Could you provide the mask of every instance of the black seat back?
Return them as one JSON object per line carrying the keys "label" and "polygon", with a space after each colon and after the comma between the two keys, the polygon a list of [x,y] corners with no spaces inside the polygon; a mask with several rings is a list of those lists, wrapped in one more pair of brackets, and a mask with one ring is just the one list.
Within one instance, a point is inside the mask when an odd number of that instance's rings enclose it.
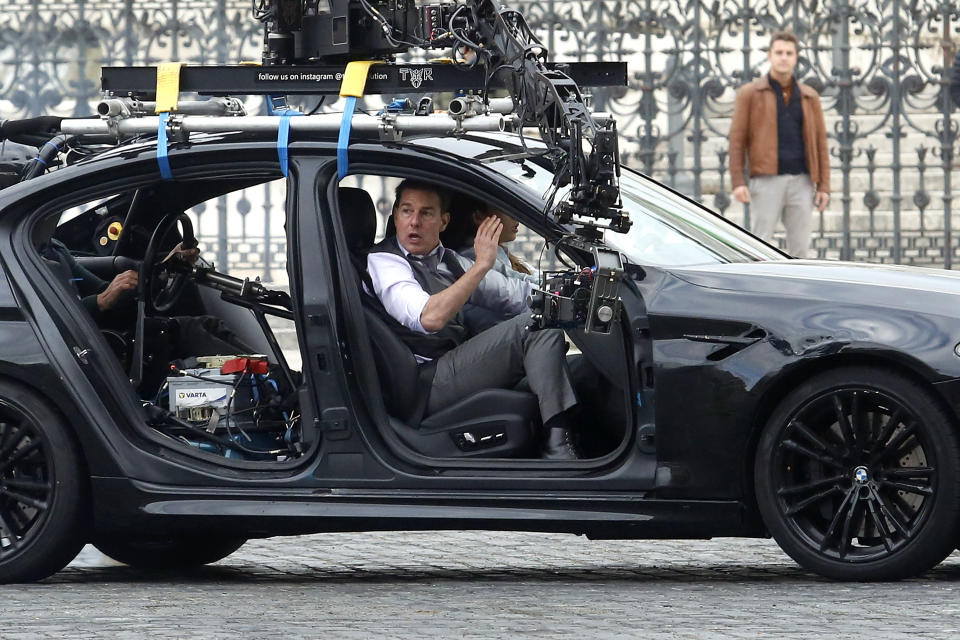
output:
{"label": "black seat back", "polygon": [[375,301],[368,300],[364,301],[364,312],[375,358],[378,377],[388,413],[415,427],[422,417],[426,398],[422,380],[425,374],[424,368],[431,365],[420,366],[409,348],[391,329],[373,308]]}
{"label": "black seat back", "polygon": [[369,193],[362,189],[349,187],[339,187],[338,194],[341,218],[347,242],[347,247],[351,255],[365,254],[374,243],[377,225],[377,217],[375,205]]}
{"label": "black seat back", "polygon": [[388,413],[414,426],[420,421],[425,403],[425,393],[421,380],[425,372],[418,364],[410,349],[390,328],[382,314],[386,313],[372,294],[372,289],[366,270],[366,254],[374,243],[377,223],[376,210],[372,199],[366,191],[358,188],[340,187],[338,195],[342,222],[349,252],[359,278],[371,291],[367,294],[360,285],[360,293],[376,363],[378,377]]}

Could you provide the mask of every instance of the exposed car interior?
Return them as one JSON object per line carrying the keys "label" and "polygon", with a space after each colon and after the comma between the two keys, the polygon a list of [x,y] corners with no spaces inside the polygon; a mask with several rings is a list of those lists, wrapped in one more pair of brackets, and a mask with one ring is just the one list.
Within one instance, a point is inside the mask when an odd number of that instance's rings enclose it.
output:
{"label": "exposed car interior", "polygon": [[[263,178],[228,181],[201,181],[153,185],[49,215],[34,234],[36,246],[59,286],[85,306],[145,409],[149,426],[173,445],[227,459],[269,463],[291,461],[303,455],[313,435],[303,433],[300,407],[305,377],[288,363],[271,327],[278,318],[293,324],[294,310],[289,292],[216,270],[203,256],[189,258],[196,241],[188,211],[200,202],[263,182]],[[379,388],[364,389],[365,401],[382,405],[393,433],[412,452],[432,458],[535,458],[540,419],[537,398],[522,381],[515,389],[484,389],[438,411],[427,414],[427,388],[423,381],[430,365],[419,365],[411,352],[386,323],[383,309],[366,282],[366,254],[377,239],[378,226],[391,233],[390,220],[382,220],[368,191],[344,185],[337,190],[338,206]],[[575,346],[567,357],[577,379],[582,408],[581,447],[589,457],[598,458],[616,449],[625,438],[630,415],[627,343],[620,328],[607,334],[586,333],[572,321],[566,333]],[[129,270],[138,274],[136,287],[123,292],[109,309],[99,309],[84,293],[84,278],[92,278],[100,289]]]}
{"label": "exposed car interior", "polygon": [[[268,288],[256,280],[235,277],[219,271],[194,249],[197,243],[191,219],[185,212],[210,198],[265,182],[261,179],[198,181],[149,186],[49,215],[35,232],[35,244],[56,282],[81,303],[103,336],[146,411],[147,425],[174,443],[228,459],[272,462],[292,460],[304,452],[298,396],[303,376],[289,365],[270,325],[278,319],[292,323],[292,303],[286,290]],[[115,278],[119,281],[135,272],[136,287],[122,291],[105,309],[102,295],[89,294],[90,289],[108,291]]]}
{"label": "exposed car interior", "polygon": [[[396,233],[391,216],[378,225],[378,214],[369,193],[360,188],[340,186],[338,192],[340,218],[350,256],[377,372],[378,388],[368,392],[368,403],[382,397],[391,426],[405,445],[424,456],[447,458],[535,458],[540,419],[538,400],[523,380],[515,389],[485,389],[462,398],[454,404],[431,414],[425,413],[427,388],[423,382],[431,363],[418,365],[410,350],[390,328],[384,316],[386,312],[372,291],[366,272],[366,254],[376,241]],[[567,358],[575,381],[581,406],[579,415],[581,448],[590,457],[600,457],[616,449],[625,439],[630,408],[627,400],[630,376],[627,371],[627,345],[618,322],[615,330],[605,334],[584,332],[583,318],[572,318],[566,325],[567,336],[574,346]],[[572,282],[578,269],[560,272]],[[383,228],[382,236],[377,237],[378,226]]]}

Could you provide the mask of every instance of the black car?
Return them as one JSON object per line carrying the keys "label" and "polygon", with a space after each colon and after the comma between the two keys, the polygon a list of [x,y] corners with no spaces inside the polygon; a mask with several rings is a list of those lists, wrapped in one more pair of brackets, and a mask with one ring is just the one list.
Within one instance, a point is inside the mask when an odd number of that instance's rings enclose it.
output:
{"label": "black car", "polygon": [[[647,177],[628,170],[621,178],[623,204],[633,223],[629,232],[579,232],[543,212],[554,177],[536,142],[505,133],[407,137],[402,142],[358,141],[350,146],[350,178],[337,181],[335,136],[299,135],[289,148],[289,176],[281,174],[275,135],[238,133],[194,136],[169,150],[170,180],[161,176],[155,139],[124,144],[0,191],[0,563],[0,581],[38,580],[63,568],[88,541],[114,559],[145,568],[199,565],[222,559],[250,538],[322,532],[378,530],[474,529],[567,532],[598,538],[773,537],[805,568],[839,580],[896,579],[926,571],[955,549],[960,525],[960,454],[957,431],[960,402],[960,280],[955,274],[902,267],[792,260],[713,213]],[[558,261],[532,324],[565,326],[576,365],[594,373],[580,381],[582,461],[537,460],[535,399],[524,389],[486,389],[432,415],[422,415],[416,360],[374,311],[363,287],[364,256],[384,222],[362,184],[416,177],[495,204],[543,238]],[[285,189],[287,291],[167,256],[178,243],[189,246],[194,235],[188,211],[202,203],[268,182]],[[78,295],[78,267],[106,281],[130,269],[139,272],[138,297],[111,321],[95,317]],[[218,323],[251,347],[252,354],[173,353],[179,334]],[[602,327],[583,310],[599,284],[597,267],[609,267],[616,280]],[[302,371],[287,362],[273,334],[276,320],[296,329]]]}

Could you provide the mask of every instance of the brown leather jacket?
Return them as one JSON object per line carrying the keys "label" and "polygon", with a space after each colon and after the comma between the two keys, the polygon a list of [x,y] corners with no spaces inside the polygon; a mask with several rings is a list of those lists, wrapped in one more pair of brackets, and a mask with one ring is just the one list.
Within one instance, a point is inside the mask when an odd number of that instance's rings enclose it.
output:
{"label": "brown leather jacket", "polygon": [[[750,162],[750,176],[765,175],[776,175],[778,171],[778,144],[776,96],[766,74],[738,90],[729,135],[729,153],[730,169],[733,188],[746,185],[744,170],[747,154]],[[802,128],[808,172],[818,192],[830,193],[829,161],[826,137],[826,127],[818,93],[808,85],[798,82],[802,103],[803,123]]]}

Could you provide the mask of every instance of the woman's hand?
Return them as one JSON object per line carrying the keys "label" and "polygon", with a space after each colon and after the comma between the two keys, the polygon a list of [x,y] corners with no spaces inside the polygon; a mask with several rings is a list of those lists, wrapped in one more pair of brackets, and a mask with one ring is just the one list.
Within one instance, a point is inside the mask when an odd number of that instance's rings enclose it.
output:
{"label": "woman's hand", "polygon": [[503,227],[501,222],[497,216],[490,216],[483,221],[479,226],[474,240],[475,264],[487,271],[493,268],[497,256],[499,245],[499,240]]}

